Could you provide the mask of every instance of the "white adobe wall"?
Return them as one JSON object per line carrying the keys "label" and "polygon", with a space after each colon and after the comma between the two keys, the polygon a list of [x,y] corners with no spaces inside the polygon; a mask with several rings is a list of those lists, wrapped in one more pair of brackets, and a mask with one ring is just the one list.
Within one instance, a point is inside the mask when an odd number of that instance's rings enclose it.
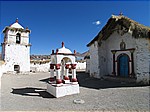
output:
{"label": "white adobe wall", "polygon": [[0,67],[0,79],[2,75],[3,73],[3,69],[1,64]]}
{"label": "white adobe wall", "polygon": [[17,44],[12,44],[8,45],[8,43],[5,48],[5,60],[6,66],[5,64],[5,68],[9,73],[9,71],[12,72],[14,71],[14,65],[19,65],[20,67],[20,71],[21,73],[25,73],[30,72],[30,48],[28,45],[27,47],[23,45]]}
{"label": "white adobe wall", "polygon": [[86,73],[90,73],[90,59],[86,59]]}
{"label": "white adobe wall", "polygon": [[150,77],[150,39],[146,38],[148,39],[144,38],[138,38],[139,39],[136,39],[137,48],[136,46],[137,51],[137,55],[136,57],[137,61],[136,59],[137,64],[136,68],[137,72],[136,70],[137,78],[137,82],[148,83],[149,83]]}
{"label": "white adobe wall", "polygon": [[9,34],[5,34],[8,36],[8,43],[16,43],[16,34],[19,33],[21,34],[21,43],[19,44],[27,45],[29,42],[29,32],[22,32],[16,31],[18,32],[9,30],[8,33]]}
{"label": "white adobe wall", "polygon": [[[104,75],[111,75],[113,70],[113,55],[111,51],[112,50],[120,50],[120,44],[122,41],[123,40],[126,44],[126,49],[135,48],[136,44],[135,41],[135,37],[134,39],[130,33],[127,33],[122,36],[116,32],[114,32],[106,41],[106,59],[107,57],[106,61],[107,59],[106,71]],[[117,60],[118,55],[120,55],[122,53],[126,53],[130,58],[131,60],[131,53],[129,51],[125,51],[121,52],[120,51],[116,53],[115,56],[115,60]],[[134,64],[136,65],[136,50],[134,53],[134,62],[135,62]],[[130,71],[131,69],[131,64],[129,65],[130,67]],[[117,66],[116,67],[116,74],[117,72]],[[131,73],[131,71],[128,72]],[[136,68],[135,71],[136,73]],[[117,63],[115,64],[117,65]]]}
{"label": "white adobe wall", "polygon": [[30,69],[31,71],[40,72],[49,72],[50,68],[50,63],[38,64],[36,62],[35,66],[34,63],[31,63],[30,65]]}
{"label": "white adobe wall", "polygon": [[101,41],[103,42],[99,43],[99,49],[98,47],[99,52],[98,56],[99,54],[99,69],[100,73],[99,74],[101,78],[103,75],[108,75],[107,64],[108,59],[107,61],[107,54],[106,56],[107,51],[106,47],[107,43],[105,41]]}
{"label": "white adobe wall", "polygon": [[77,72],[78,70],[82,70],[85,71],[86,69],[86,62],[81,63],[83,62],[77,62],[76,68]]}
{"label": "white adobe wall", "polygon": [[54,62],[54,64],[58,63],[56,64],[61,64],[61,62],[63,58],[67,58],[70,59],[72,64],[73,64],[77,63],[75,61],[75,56],[69,55],[51,55],[52,65]]}
{"label": "white adobe wall", "polygon": [[5,63],[2,61],[0,61],[0,79],[1,77],[5,71]]}
{"label": "white adobe wall", "polygon": [[[116,32],[114,32],[106,41],[102,41],[102,43],[100,47],[99,46],[99,53],[96,44],[98,43],[96,42],[90,46],[90,52],[91,56],[90,61],[91,66],[90,67],[90,75],[97,74],[93,76],[100,77],[104,75],[112,75],[113,67],[113,55],[111,52],[111,50],[120,50],[120,44],[122,41],[123,40],[126,44],[126,49],[134,48],[136,49],[134,52],[134,71],[137,78],[137,82],[140,82],[149,83],[150,73],[150,39],[142,38],[142,37],[137,39],[137,38],[132,37],[132,32],[126,33],[122,36]],[[120,55],[122,53],[126,53],[129,57],[131,60],[131,53],[128,51],[120,51],[115,54],[115,60],[117,60],[118,55]],[[131,62],[129,65],[130,69],[129,73],[131,73]],[[117,72],[117,61],[116,64],[116,74]],[[98,56],[98,52],[100,57],[96,57]],[[99,60],[99,65],[98,63]],[[95,47],[94,45],[95,43]],[[99,72],[99,76],[98,74]]]}
{"label": "white adobe wall", "polygon": [[99,73],[99,63],[98,50],[98,44],[96,40],[94,43],[94,44],[91,45],[89,49],[90,53],[90,75],[97,78],[100,78]]}

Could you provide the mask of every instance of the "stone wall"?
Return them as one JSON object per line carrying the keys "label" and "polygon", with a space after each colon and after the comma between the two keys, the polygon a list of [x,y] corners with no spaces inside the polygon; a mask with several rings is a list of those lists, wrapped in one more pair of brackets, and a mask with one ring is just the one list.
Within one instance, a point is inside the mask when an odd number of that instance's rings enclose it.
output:
{"label": "stone wall", "polygon": [[150,39],[146,38],[148,39],[144,38],[140,38],[136,39],[136,43],[137,45],[136,47],[137,51],[136,60],[137,58],[136,63],[137,61],[136,66],[137,64],[136,69],[137,82],[144,83],[149,83],[150,77]]}
{"label": "stone wall", "polygon": [[[33,72],[49,72],[50,70],[50,62],[48,63],[41,63],[43,64],[37,63],[36,64],[32,63],[30,65],[30,71]],[[86,62],[81,63],[83,62],[77,62],[76,70],[78,71],[82,71],[80,70],[85,71],[86,67]]]}
{"label": "stone wall", "polygon": [[99,46],[98,51],[99,49],[99,55],[98,53],[99,57],[98,60],[99,58],[99,68],[100,74],[99,74],[101,78],[103,75],[108,75],[108,72],[107,68],[108,70],[107,66],[108,58],[106,54],[107,52],[107,46],[106,48],[107,43],[105,41],[101,41],[100,43],[99,41]]}
{"label": "stone wall", "polygon": [[84,71],[86,70],[86,62],[77,62],[76,70],[79,71],[81,70]]}
{"label": "stone wall", "polygon": [[99,74],[99,61],[98,48],[98,44],[96,40],[94,43],[94,44],[91,45],[89,50],[90,52],[90,76],[96,77],[99,78],[100,77]]}
{"label": "stone wall", "polygon": [[90,59],[86,59],[86,73],[90,73]]}
{"label": "stone wall", "polygon": [[48,63],[42,63],[44,64],[36,63],[37,64],[31,63],[30,66],[30,71],[33,72],[49,72],[50,70],[50,62]]}

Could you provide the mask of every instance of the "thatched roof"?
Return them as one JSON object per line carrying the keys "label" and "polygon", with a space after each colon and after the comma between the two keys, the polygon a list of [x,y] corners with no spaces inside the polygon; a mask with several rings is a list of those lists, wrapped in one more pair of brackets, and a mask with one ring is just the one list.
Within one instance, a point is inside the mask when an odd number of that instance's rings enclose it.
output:
{"label": "thatched roof", "polygon": [[117,16],[113,15],[112,16],[108,21],[107,23],[98,34],[91,42],[87,44],[87,48],[88,47],[96,41],[99,40],[106,40],[114,31],[118,31],[119,33],[119,30],[122,30],[123,34],[128,32],[132,32],[132,36],[136,38],[150,38],[150,27],[147,27],[141,24],[140,24],[133,20],[129,18],[122,15]]}

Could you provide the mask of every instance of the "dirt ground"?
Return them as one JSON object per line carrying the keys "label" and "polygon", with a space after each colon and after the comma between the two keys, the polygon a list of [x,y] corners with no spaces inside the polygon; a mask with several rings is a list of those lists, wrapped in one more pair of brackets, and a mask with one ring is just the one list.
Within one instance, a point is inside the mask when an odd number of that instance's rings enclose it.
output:
{"label": "dirt ground", "polygon": [[[148,86],[143,86],[137,85],[134,83],[128,83],[120,81],[115,81],[103,79],[98,79],[89,77],[89,75],[83,72],[78,72],[77,75],[80,87],[80,92],[79,94],[71,95],[59,98],[55,98],[50,94],[46,92],[46,88],[47,82],[49,79],[49,73],[32,73],[28,75],[16,75],[6,74],[1,77],[1,111],[106,111],[113,111],[111,110],[118,111],[149,111],[149,95],[150,95],[149,91],[150,87]],[[81,99],[85,101],[85,103],[81,104],[76,104],[72,101],[77,99]]]}

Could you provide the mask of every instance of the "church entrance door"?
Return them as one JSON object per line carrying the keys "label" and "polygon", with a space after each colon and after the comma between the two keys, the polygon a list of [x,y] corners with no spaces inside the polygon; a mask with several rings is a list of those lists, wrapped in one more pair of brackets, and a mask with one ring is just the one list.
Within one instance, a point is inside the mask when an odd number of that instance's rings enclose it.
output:
{"label": "church entrance door", "polygon": [[129,73],[129,56],[126,54],[122,54],[118,56],[118,75],[124,77],[128,77]]}

